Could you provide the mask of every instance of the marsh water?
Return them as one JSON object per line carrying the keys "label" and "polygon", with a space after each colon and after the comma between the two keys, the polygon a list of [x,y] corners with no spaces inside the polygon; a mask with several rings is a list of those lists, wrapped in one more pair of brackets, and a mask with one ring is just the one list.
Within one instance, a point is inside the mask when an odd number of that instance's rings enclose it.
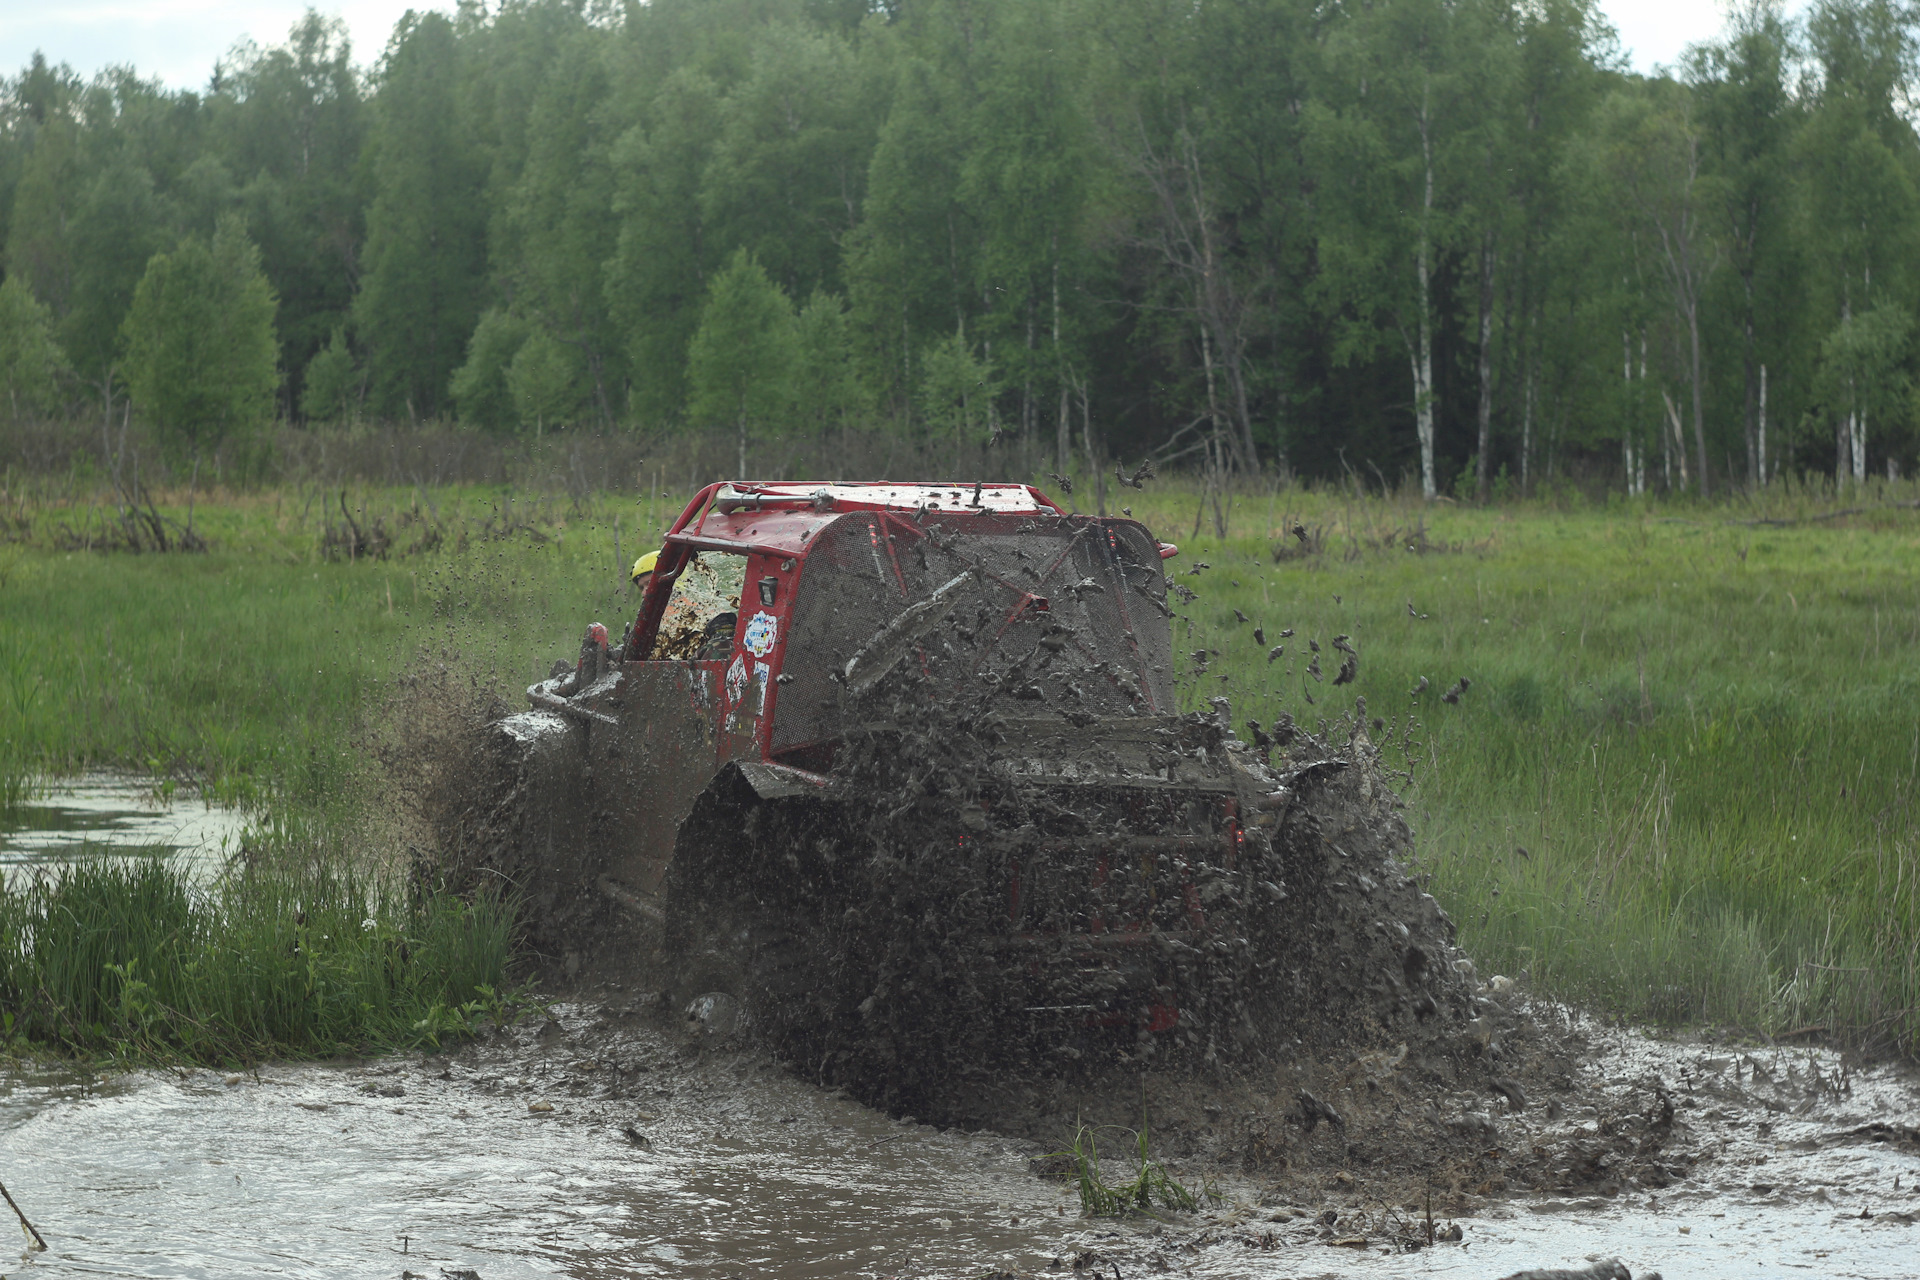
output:
{"label": "marsh water", "polygon": [[0,812],[0,871],[51,864],[99,852],[164,853],[215,867],[227,852],[237,849],[245,821],[242,812],[170,792],[150,777],[123,773],[97,773],[47,784],[27,803]]}
{"label": "marsh water", "polygon": [[[1579,1267],[1617,1256],[1639,1277],[1908,1277],[1920,1272],[1920,1088],[1899,1068],[1853,1069],[1820,1050],[1722,1049],[1597,1029],[1586,1086],[1653,1073],[1675,1083],[1683,1120],[1714,1155],[1683,1183],[1592,1198],[1534,1195],[1476,1200],[1457,1217],[1463,1239],[1406,1254],[1391,1246],[1391,1214],[1341,1186],[1280,1196],[1256,1182],[1219,1184],[1220,1202],[1201,1212],[1115,1223],[1081,1218],[1071,1188],[1029,1171],[1039,1147],[991,1133],[944,1132],[885,1115],[801,1081],[751,1051],[720,1052],[661,1028],[614,992],[441,1053],[364,1062],[274,1065],[254,1072],[146,1071],[103,1074],[17,1063],[0,1067],[0,1177],[49,1242],[48,1253],[0,1252],[0,1272],[17,1276],[255,1276],[706,1277],[973,1276],[1010,1271],[1225,1277],[1501,1277],[1526,1267]],[[79,844],[151,843],[168,815],[133,802],[137,794],[89,782],[87,795],[49,796],[37,835],[10,832],[0,855],[19,866],[73,856]],[[1536,1111],[1505,1119],[1504,1142],[1534,1141],[1590,1123],[1578,1106],[1551,1120]],[[187,847],[184,822],[164,842]]]}

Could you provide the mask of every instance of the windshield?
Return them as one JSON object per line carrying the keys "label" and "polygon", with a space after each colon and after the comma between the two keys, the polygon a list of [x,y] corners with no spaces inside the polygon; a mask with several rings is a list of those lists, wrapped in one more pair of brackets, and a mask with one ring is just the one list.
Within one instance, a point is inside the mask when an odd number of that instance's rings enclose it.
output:
{"label": "windshield", "polygon": [[696,553],[674,582],[670,599],[666,605],[650,658],[692,660],[700,657],[710,634],[724,625],[725,638],[730,640],[734,628],[723,620],[736,618],[746,573],[746,557],[739,554],[709,551]]}

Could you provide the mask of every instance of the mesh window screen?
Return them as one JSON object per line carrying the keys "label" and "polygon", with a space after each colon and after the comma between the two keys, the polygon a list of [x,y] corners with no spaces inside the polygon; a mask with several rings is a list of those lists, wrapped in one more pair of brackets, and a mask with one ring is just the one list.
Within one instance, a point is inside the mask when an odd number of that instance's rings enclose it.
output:
{"label": "mesh window screen", "polygon": [[1143,528],[1131,521],[1074,517],[972,516],[923,522],[894,512],[852,512],[817,533],[799,585],[782,674],[792,678],[782,689],[771,748],[777,752],[832,738],[840,731],[839,687],[831,677],[899,613],[971,570],[954,606],[911,658],[930,679],[992,691],[1007,714],[1029,719],[1052,712],[1077,723],[1093,716],[1174,712],[1170,628],[1157,546]]}

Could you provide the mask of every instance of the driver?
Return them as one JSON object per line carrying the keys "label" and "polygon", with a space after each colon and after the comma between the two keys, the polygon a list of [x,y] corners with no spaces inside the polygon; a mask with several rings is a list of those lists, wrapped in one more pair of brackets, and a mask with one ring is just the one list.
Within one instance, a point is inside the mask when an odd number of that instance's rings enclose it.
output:
{"label": "driver", "polygon": [[[659,660],[699,660],[724,659],[729,653],[736,626],[745,566],[744,557],[727,554],[707,556],[695,552],[673,585],[673,593],[664,611],[649,658]],[[644,597],[660,553],[652,551],[636,560],[630,576]]]}

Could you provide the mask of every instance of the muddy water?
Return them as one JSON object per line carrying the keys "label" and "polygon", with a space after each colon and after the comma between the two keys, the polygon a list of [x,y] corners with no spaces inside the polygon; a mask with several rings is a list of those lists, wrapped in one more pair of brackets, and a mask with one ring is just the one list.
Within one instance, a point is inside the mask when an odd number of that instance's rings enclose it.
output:
{"label": "muddy water", "polygon": [[[1258,1185],[1225,1183],[1225,1201],[1207,1212],[1117,1225],[1081,1220],[1066,1189],[1027,1172],[1034,1146],[896,1121],[795,1080],[755,1053],[703,1047],[615,1009],[561,1005],[557,1022],[508,1030],[448,1054],[344,1065],[277,1066],[244,1075],[137,1073],[99,1079],[13,1068],[0,1079],[0,1174],[53,1245],[26,1274],[157,1276],[329,1275],[632,1276],[956,1276],[1097,1264],[1103,1273],[1265,1277],[1503,1276],[1526,1266],[1574,1266],[1618,1256],[1638,1275],[1904,1277],[1920,1274],[1920,1144],[1900,1135],[1917,1117],[1913,1082],[1890,1069],[1847,1074],[1830,1054],[1751,1054],[1766,1074],[1757,1080],[1737,1055],[1616,1035],[1595,1070],[1604,1078],[1659,1073],[1678,1084],[1679,1124],[1714,1153],[1688,1180],[1657,1191],[1626,1188],[1613,1198],[1539,1195],[1456,1204],[1463,1240],[1407,1254],[1394,1247],[1391,1221],[1419,1215],[1368,1201],[1364,1178],[1305,1203],[1273,1203]],[[1506,1117],[1501,1142],[1541,1141],[1589,1122],[1576,1108],[1555,1120]]]}
{"label": "muddy water", "polygon": [[20,867],[63,861],[92,852],[119,849],[166,852],[188,857],[216,867],[226,852],[237,847],[245,820],[238,810],[216,808],[186,797],[162,798],[151,778],[136,774],[98,773],[59,781],[32,802],[0,815],[0,871],[10,872]]}
{"label": "muddy water", "polygon": [[[453,1057],[355,1066],[284,1066],[242,1076],[141,1073],[93,1083],[62,1075],[13,1074],[0,1105],[0,1168],[53,1247],[33,1263],[33,1274],[163,1276],[424,1274],[474,1269],[484,1276],[865,1276],[976,1273],[983,1264],[1044,1265],[1077,1227],[1060,1189],[1028,1174],[1024,1152],[1000,1137],[945,1134],[898,1122],[799,1084],[754,1055],[683,1058],[679,1048],[647,1033],[595,1040],[594,1052],[626,1054],[628,1061],[587,1064],[576,1036],[591,1019],[565,1008],[555,1027],[506,1036]],[[595,1076],[651,1080],[617,1102],[602,1097]]]}

